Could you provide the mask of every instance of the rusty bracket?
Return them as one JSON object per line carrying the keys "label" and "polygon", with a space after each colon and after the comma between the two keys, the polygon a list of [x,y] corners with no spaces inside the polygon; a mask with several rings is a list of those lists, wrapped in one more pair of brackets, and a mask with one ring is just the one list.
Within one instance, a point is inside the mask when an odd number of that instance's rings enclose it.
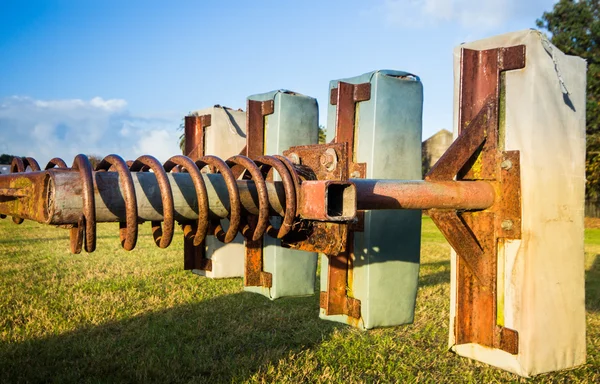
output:
{"label": "rusty bracket", "polygon": [[[265,131],[264,120],[265,116],[274,113],[274,100],[260,101],[252,100],[248,100],[246,113],[247,123],[246,142],[245,155],[251,159],[256,159],[265,154]],[[272,287],[272,274],[268,272],[263,271],[263,239],[256,240],[246,239],[245,244],[245,263],[244,286],[260,286],[270,288]],[[249,224],[253,224],[254,220],[249,220]]]}
{"label": "rusty bracket", "polygon": [[193,242],[195,234],[197,230],[197,223],[186,224],[181,225],[184,233],[184,270],[194,270],[212,271],[212,260],[206,257],[206,250],[204,240],[199,246],[194,246]]}
{"label": "rusty bracket", "polygon": [[[328,144],[292,147],[283,154],[296,164],[300,176],[305,180],[318,180],[347,181],[351,178],[366,178],[366,163],[356,163],[356,145],[355,147],[357,103],[370,99],[371,87],[370,83],[354,84],[339,82],[336,88],[331,89],[330,104],[337,105],[336,118],[336,129],[334,141]],[[360,301],[347,295],[349,276],[352,272],[354,239],[353,230],[360,229],[355,225],[359,219],[351,223],[314,222],[302,224],[282,240],[282,245],[290,248],[323,253],[329,257],[327,291],[320,292],[320,305],[327,315],[338,315],[343,314],[358,319],[360,318]],[[310,207],[320,212],[324,211],[324,207]],[[319,199],[314,204],[323,204],[324,199]],[[359,211],[357,217],[363,216]]]}
{"label": "rusty bracket", "polygon": [[[211,115],[204,115],[200,116],[186,116],[184,125],[185,139],[185,154],[194,161],[198,160],[205,155],[205,140],[206,128],[211,125]],[[193,239],[197,229],[197,223],[183,223],[182,226],[184,234],[184,270],[197,270],[212,271],[212,263],[211,259],[206,258],[206,250],[204,241],[196,247],[193,243]]]}
{"label": "rusty bracket", "polygon": [[[356,163],[355,141],[356,133],[355,129],[356,109],[356,103],[370,99],[371,87],[371,83],[352,84],[339,82],[338,87],[331,90],[330,99],[330,104],[338,106],[336,118],[336,134],[334,142],[341,143],[347,143],[349,152],[353,155],[349,158],[347,169],[349,178],[366,178],[366,163]],[[356,220],[349,225],[352,231],[360,232],[364,231],[364,211],[358,211]]]}
{"label": "rusty bracket", "polygon": [[48,185],[51,181],[49,176],[43,173],[38,173],[25,175],[22,173],[13,173],[2,176],[0,183],[0,209],[4,212],[12,212],[13,220],[20,220],[23,218],[30,218],[43,223],[47,223],[49,219],[47,212],[44,208],[46,202],[50,197],[45,193]]}
{"label": "rusty bracket", "polygon": [[211,125],[211,115],[203,115],[201,116],[186,116],[185,119],[184,129],[185,137],[185,154],[195,161],[206,154],[205,151],[205,131],[207,127]]}
{"label": "rusty bracket", "polygon": [[[311,221],[301,221],[299,226],[282,239],[282,246],[305,251],[318,252],[325,254],[329,258],[328,275],[328,291],[320,291],[320,305],[328,315],[344,314],[359,319],[360,315],[360,301],[347,296],[347,286],[351,251],[353,244],[353,236],[348,223],[342,223]],[[284,156],[296,163],[299,175],[305,180],[318,180],[341,181],[347,180],[348,172],[348,143],[325,144],[293,147],[284,152]],[[328,156],[334,156],[336,167],[329,166]],[[325,199],[314,199],[314,205],[325,205]],[[324,207],[313,207],[313,209],[323,211]]]}
{"label": "rusty bracket", "polygon": [[336,112],[336,132],[334,140],[335,143],[347,143],[349,156],[347,166],[347,170],[348,178],[366,178],[366,163],[356,163],[356,153],[355,138],[357,133],[355,129],[357,103],[369,100],[371,92],[371,83],[354,84],[339,82],[338,87],[331,90],[330,101],[331,105],[337,105]]}
{"label": "rusty bracket", "polygon": [[519,46],[492,49],[483,51],[463,49],[461,57],[460,101],[459,110],[459,136],[426,176],[426,180],[437,181],[464,180],[487,180],[493,185],[496,193],[495,203],[488,209],[481,211],[466,211],[430,209],[428,213],[457,254],[457,280],[455,330],[456,344],[474,343],[503,350],[512,354],[518,354],[518,332],[499,324],[497,281],[498,250],[504,239],[521,239],[520,155],[518,151],[504,151],[504,112],[503,71],[525,68],[525,46]]}
{"label": "rusty bracket", "polygon": [[[338,181],[347,180],[347,166],[348,158],[347,143],[332,143],[291,147],[284,152],[284,156],[291,160],[296,166],[299,175],[303,181],[317,180]],[[293,249],[314,252],[319,252],[329,255],[334,255],[340,252],[345,252],[347,248],[348,224],[344,223],[321,222],[315,221],[303,221],[287,235],[282,240],[282,246]],[[325,199],[314,199],[312,209],[318,211],[324,211]]]}
{"label": "rusty bracket", "polygon": [[[326,315],[333,315],[344,314],[353,318],[360,319],[360,300],[348,296],[349,289],[348,284],[353,273],[354,251],[354,230],[363,230],[364,212],[357,212],[357,220],[354,225],[349,225],[346,241],[347,245],[345,250],[341,251],[336,255],[329,255],[328,276],[328,286],[326,292],[321,292],[321,306],[325,311]],[[371,99],[371,83],[352,84],[339,81],[337,88],[332,89],[330,97],[331,104],[336,106],[336,129],[334,143],[346,143],[347,157],[348,161],[346,167],[348,178],[366,178],[366,163],[357,163],[357,154],[356,137],[358,132],[356,128],[356,120],[358,103]]]}

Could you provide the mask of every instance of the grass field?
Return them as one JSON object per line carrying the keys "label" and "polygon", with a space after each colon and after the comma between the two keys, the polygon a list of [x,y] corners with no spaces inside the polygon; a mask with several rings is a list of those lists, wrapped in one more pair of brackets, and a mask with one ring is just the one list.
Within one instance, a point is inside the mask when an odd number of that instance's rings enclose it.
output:
{"label": "grass field", "polygon": [[[180,233],[167,250],[160,250],[153,244],[148,223],[142,226],[138,245],[132,253],[120,250],[117,225],[99,225],[98,252],[71,256],[68,250],[68,231],[29,223],[17,227],[9,220],[0,220],[0,383],[25,382],[79,383],[84,382],[349,382],[510,382],[526,381],[513,375],[455,355],[447,351],[450,275],[449,246],[428,218],[424,218],[421,273],[416,318],[413,325],[364,332],[318,319],[318,296],[283,299],[272,302],[261,296],[243,292],[241,279],[211,280],[198,277],[182,270],[182,242]],[[600,229],[587,229],[586,234],[586,288],[588,364],[574,370],[535,377],[531,382],[600,382]]]}

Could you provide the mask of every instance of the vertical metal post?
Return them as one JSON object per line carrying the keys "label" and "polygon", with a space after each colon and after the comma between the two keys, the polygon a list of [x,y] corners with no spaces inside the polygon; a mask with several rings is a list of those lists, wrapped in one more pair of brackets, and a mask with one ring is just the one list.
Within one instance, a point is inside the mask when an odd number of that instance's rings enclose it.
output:
{"label": "vertical metal post", "polygon": [[[201,116],[186,116],[184,125],[185,141],[185,155],[189,157],[194,161],[205,155],[205,128],[211,125],[211,115],[203,115]],[[212,263],[210,259],[206,258],[205,247],[205,241],[198,246],[194,246],[193,241],[193,236],[197,229],[197,224],[192,223],[183,225],[184,237],[184,270],[193,270],[212,271]]]}
{"label": "vertical metal post", "polygon": [[[252,158],[259,155],[270,155],[281,154],[291,146],[316,144],[318,140],[318,108],[316,99],[288,91],[280,90],[248,97],[248,155]],[[247,243],[246,274],[251,273],[252,281],[247,278],[245,290],[262,294],[272,299],[288,296],[308,295],[314,293],[317,261],[317,254],[313,252],[306,252],[283,248],[279,239],[266,236],[262,241]],[[273,178],[278,178],[275,171]],[[275,223],[278,219],[270,218]],[[259,150],[262,143],[263,151]]]}
{"label": "vertical metal post", "polygon": [[[490,180],[498,183],[499,201],[492,208],[483,212],[459,212],[434,209],[429,211],[430,216],[460,256],[457,260],[457,271],[458,285],[455,330],[457,344],[475,343],[502,349],[515,355],[518,351],[518,336],[515,330],[497,325],[497,253],[496,246],[499,237],[508,238],[520,238],[520,198],[518,194],[502,195],[502,186],[511,186],[511,181],[520,182],[518,171],[519,153],[503,153],[504,143],[499,142],[500,80],[502,71],[518,69],[525,66],[525,46],[517,46],[481,51],[463,49],[462,55],[459,116],[459,137],[427,175],[426,180]],[[499,161],[504,160],[499,157],[504,156],[514,164],[510,172],[502,172]],[[501,232],[501,220],[510,220],[514,223],[512,232],[506,233]]]}
{"label": "vertical metal post", "polygon": [[[213,155],[226,159],[231,156],[236,155],[243,149],[245,142],[245,113],[240,110],[234,110],[220,106],[215,106],[195,112],[198,116],[186,116],[186,154],[194,161],[205,155]],[[188,266],[194,273],[211,278],[241,277],[244,273],[244,255],[243,236],[239,233],[231,243],[224,244],[213,236],[208,236],[200,246],[194,247],[189,239],[195,232],[195,224],[183,226],[185,239],[184,250],[189,260],[196,259],[195,264],[188,260]],[[225,223],[229,221],[224,219]]]}
{"label": "vertical metal post", "polygon": [[[262,101],[247,99],[247,141],[245,155],[254,160],[265,154],[265,117],[274,113],[274,100],[268,100]],[[245,244],[245,262],[244,285],[262,287],[269,290],[272,286],[272,273],[263,271],[263,238],[255,241],[251,239],[246,239]]]}
{"label": "vertical metal post", "polygon": [[[321,257],[321,318],[329,320],[343,322],[364,329],[408,323],[413,319],[418,279],[420,243],[420,211],[365,211],[363,219],[351,226],[352,235],[348,237],[348,253],[332,257]],[[330,82],[331,97],[328,115],[328,134],[332,138],[348,143],[348,176],[352,178],[407,179],[421,179],[421,150],[422,84],[416,76],[404,72],[392,71],[376,71],[353,78]],[[330,302],[336,296],[338,301],[336,305]],[[338,299],[343,294],[345,299]]]}
{"label": "vertical metal post", "polygon": [[455,49],[455,142],[429,174],[429,180],[485,180],[494,185],[497,197],[493,206],[483,211],[457,212],[430,209],[430,214],[454,248],[451,267],[450,347],[459,355],[469,357],[526,376],[572,367],[585,362],[585,324],[583,250],[583,210],[585,159],[585,61],[565,55],[547,41],[539,32],[527,30],[462,45]]}

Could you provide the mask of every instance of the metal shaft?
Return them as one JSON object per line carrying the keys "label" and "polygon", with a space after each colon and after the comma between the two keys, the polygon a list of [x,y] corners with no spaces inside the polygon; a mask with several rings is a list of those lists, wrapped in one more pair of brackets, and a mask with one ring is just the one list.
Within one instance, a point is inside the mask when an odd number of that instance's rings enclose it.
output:
{"label": "metal shaft", "polygon": [[[52,225],[75,224],[82,213],[83,207],[81,178],[78,172],[67,170],[51,170],[40,172],[18,173],[0,176],[0,214],[9,215]],[[99,222],[124,222],[126,218],[125,192],[122,190],[117,172],[93,172],[96,219]],[[163,221],[163,214],[161,193],[155,174],[148,172],[133,172],[132,175],[137,202],[139,221]],[[198,220],[198,203],[194,186],[189,174],[181,173],[170,173],[168,178],[172,188],[175,212],[174,219],[180,221]],[[216,219],[227,218],[230,209],[227,186],[222,176],[218,174],[203,174],[209,200],[209,216]],[[254,182],[245,180],[238,180],[236,184],[239,190],[242,208],[249,214],[258,215],[258,195]],[[282,183],[266,182],[271,215],[283,216],[285,209],[285,193]]]}
{"label": "metal shaft", "polygon": [[[317,197],[309,187],[313,182],[301,183],[299,212],[307,211],[306,207],[317,204],[331,215],[321,220],[336,221],[354,216],[354,209],[365,210],[392,209],[428,209],[432,208],[473,210],[486,209],[494,203],[494,189],[490,183],[482,181],[458,181],[440,182],[366,179],[351,179],[357,189],[326,187],[326,192],[318,195],[322,201],[314,201]],[[42,172],[20,173],[0,176],[0,214],[11,215],[52,225],[75,224],[82,213],[83,207],[81,178],[78,172],[66,170],[51,170]],[[122,190],[117,172],[94,172],[95,215],[98,222],[124,222],[126,218],[125,194]],[[161,193],[155,174],[148,172],[132,172],[138,210],[138,219],[142,221],[163,221],[163,214]],[[174,218],[179,221],[198,220],[198,206],[195,189],[189,173],[170,173],[168,177],[173,193],[175,211]],[[203,174],[209,198],[209,216],[215,219],[227,218],[229,214],[229,198],[226,183],[220,174]],[[258,215],[259,211],[258,195],[254,182],[250,180],[237,180],[242,208],[249,214]],[[282,216],[285,210],[285,192],[281,182],[267,182],[270,214]],[[349,210],[342,209],[350,198]],[[337,207],[341,207],[339,212],[332,213]]]}
{"label": "metal shaft", "polygon": [[[82,206],[79,196],[79,187],[81,183],[77,174],[70,172],[62,172],[56,174],[54,178],[54,202],[48,206],[52,224],[65,224],[74,222],[81,213]],[[98,222],[108,222],[123,221],[126,213],[125,202],[117,174],[113,172],[99,172],[94,174],[95,188],[96,217]],[[161,221],[163,217],[161,193],[154,174],[149,172],[133,172],[132,174],[138,207],[138,216],[140,220],[149,221]],[[175,210],[175,221],[198,220],[198,205],[195,189],[189,174],[181,173],[172,173],[167,175],[172,188]],[[215,219],[227,218],[230,212],[228,189],[222,176],[218,174],[202,174],[205,183],[209,199],[209,216]],[[248,214],[259,215],[258,194],[254,183],[246,180],[238,180],[237,185],[239,190],[242,207]],[[285,193],[281,183],[272,183],[267,182],[267,186],[271,215],[283,216],[285,203]]]}
{"label": "metal shaft", "polygon": [[488,208],[493,205],[495,197],[494,187],[489,183],[484,181],[450,181],[388,180],[350,179],[356,186],[357,210],[398,209],[429,209],[433,208],[446,209],[480,210]]}

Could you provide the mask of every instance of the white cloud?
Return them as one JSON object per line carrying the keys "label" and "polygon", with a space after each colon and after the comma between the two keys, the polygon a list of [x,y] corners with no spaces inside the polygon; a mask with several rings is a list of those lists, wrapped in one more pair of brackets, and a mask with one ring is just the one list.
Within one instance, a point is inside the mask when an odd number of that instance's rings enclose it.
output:
{"label": "white cloud", "polygon": [[7,153],[22,156],[31,156],[37,159],[42,167],[51,157],[62,157],[69,165],[76,154],[81,153],[103,156],[112,153],[120,154],[125,160],[134,159],[143,154],[151,154],[163,162],[170,156],[179,153],[178,142],[180,120],[176,117],[146,117],[133,115],[126,109],[127,105],[126,100],[114,99],[105,100],[98,96],[88,101],[77,99],[53,100],[38,100],[27,97],[12,96],[0,100],[0,153]]}
{"label": "white cloud", "polygon": [[166,144],[168,143],[176,141],[178,136],[173,130],[169,131],[162,129],[160,130],[154,130],[150,131],[140,139],[138,143],[135,147],[135,150],[139,153],[147,153],[151,154],[155,157],[165,160],[174,155],[171,149],[172,146]]}
{"label": "white cloud", "polygon": [[491,30],[505,25],[509,20],[523,16],[531,17],[532,23],[543,11],[551,8],[555,0],[530,0],[526,1],[520,0],[385,0],[377,8],[377,12],[382,14],[387,24],[404,27],[415,28],[436,26],[442,23],[455,23],[466,29]]}

